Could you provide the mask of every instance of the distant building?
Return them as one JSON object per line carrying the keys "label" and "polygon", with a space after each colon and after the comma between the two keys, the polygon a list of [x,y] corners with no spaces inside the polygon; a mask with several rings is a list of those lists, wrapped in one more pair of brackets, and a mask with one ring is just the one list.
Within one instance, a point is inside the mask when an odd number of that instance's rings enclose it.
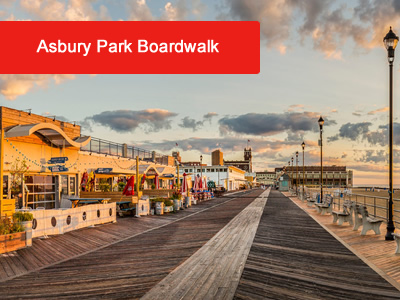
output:
{"label": "distant building", "polygon": [[250,147],[246,147],[244,150],[244,160],[242,161],[228,161],[224,160],[224,165],[229,166],[234,166],[247,172],[252,173],[252,150]]}
{"label": "distant building", "polygon": [[199,165],[183,165],[179,170],[181,177],[185,173],[191,177],[193,182],[194,177],[201,174],[206,177],[208,181],[214,181],[217,186],[221,186],[225,187],[228,191],[240,189],[240,185],[247,183],[245,176],[245,171],[235,167],[231,166],[205,166],[201,169]]}
{"label": "distant building", "polygon": [[[353,170],[347,170],[346,166],[334,166],[323,166],[323,185],[326,187],[346,187],[348,188],[353,186]],[[320,166],[305,166],[304,178],[306,186],[320,186]],[[296,167],[288,166],[290,167],[286,167],[286,172],[290,178],[291,181],[293,177],[293,184],[295,187],[297,179],[296,172]],[[303,167],[299,165],[298,170],[298,181],[299,185],[303,185]],[[276,168],[276,175],[277,177],[282,170],[282,168]]]}
{"label": "distant building", "polygon": [[271,185],[275,183],[277,176],[276,172],[271,172],[265,171],[263,172],[256,172],[256,179],[257,183],[263,184],[266,185]]}
{"label": "distant building", "polygon": [[193,161],[189,161],[187,162],[181,162],[181,165],[186,166],[199,166],[199,168],[202,164],[203,167],[208,165],[204,164],[199,163],[201,162]]}
{"label": "distant building", "polygon": [[211,155],[212,157],[212,165],[215,166],[220,166],[224,165],[223,154],[223,152],[218,149],[218,150],[213,151]]}

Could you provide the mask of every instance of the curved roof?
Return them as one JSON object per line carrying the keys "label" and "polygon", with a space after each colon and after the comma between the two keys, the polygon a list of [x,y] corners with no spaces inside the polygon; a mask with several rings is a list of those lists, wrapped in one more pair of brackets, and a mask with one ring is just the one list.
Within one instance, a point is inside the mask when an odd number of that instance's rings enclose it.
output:
{"label": "curved roof", "polygon": [[9,129],[5,132],[5,138],[19,137],[28,136],[34,134],[51,146],[60,147],[72,147],[79,148],[83,147],[89,143],[91,138],[90,136],[79,137],[79,138],[73,140],[59,127],[53,124],[49,123],[37,123],[39,124],[18,125]]}

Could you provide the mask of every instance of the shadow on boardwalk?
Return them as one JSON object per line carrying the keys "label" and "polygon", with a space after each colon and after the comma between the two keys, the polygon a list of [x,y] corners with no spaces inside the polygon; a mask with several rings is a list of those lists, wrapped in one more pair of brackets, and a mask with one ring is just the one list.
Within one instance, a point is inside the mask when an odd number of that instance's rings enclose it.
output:
{"label": "shadow on boardwalk", "polygon": [[400,292],[356,256],[338,241],[295,204],[279,192],[273,190],[269,197],[235,295],[235,299],[400,299]]}

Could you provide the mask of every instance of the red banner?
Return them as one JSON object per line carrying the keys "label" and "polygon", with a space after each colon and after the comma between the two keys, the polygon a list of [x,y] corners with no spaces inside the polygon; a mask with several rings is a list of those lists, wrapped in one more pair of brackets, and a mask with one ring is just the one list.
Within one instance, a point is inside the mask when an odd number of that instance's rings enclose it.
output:
{"label": "red banner", "polygon": [[1,59],[0,74],[258,74],[260,70],[260,22],[250,21],[151,21],[145,22],[127,21],[0,21],[0,55]]}

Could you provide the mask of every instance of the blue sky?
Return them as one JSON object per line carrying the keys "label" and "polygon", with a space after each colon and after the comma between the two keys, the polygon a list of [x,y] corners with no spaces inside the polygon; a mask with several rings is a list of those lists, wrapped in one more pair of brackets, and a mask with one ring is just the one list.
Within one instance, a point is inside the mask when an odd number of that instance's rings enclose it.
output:
{"label": "blue sky", "polygon": [[[303,138],[307,145],[306,154],[307,163],[318,164],[317,123],[320,114],[328,120],[325,130],[325,164],[345,165],[354,170],[356,183],[387,183],[385,125],[388,119],[388,73],[387,54],[381,41],[391,25],[400,34],[400,1],[387,0],[355,1],[311,0],[221,0],[215,1],[193,0],[160,1],[152,0],[102,1],[22,0],[8,1],[0,0],[0,20],[244,20],[259,20],[261,25],[261,73],[255,75],[0,75],[0,105],[21,109],[33,108],[33,113],[55,115],[84,124],[84,133],[101,138],[135,145],[169,154],[178,142],[184,160],[198,160],[200,153],[209,160],[209,153],[216,148],[222,148],[226,158],[235,159],[242,157],[242,151],[248,139],[253,149],[256,170],[270,169],[285,164],[295,151],[300,151]],[[395,60],[394,77],[395,121],[399,122],[400,109],[398,87],[400,87],[399,59]],[[400,184],[398,155],[396,151],[395,183]],[[400,142],[400,135],[395,132],[395,141]]]}

